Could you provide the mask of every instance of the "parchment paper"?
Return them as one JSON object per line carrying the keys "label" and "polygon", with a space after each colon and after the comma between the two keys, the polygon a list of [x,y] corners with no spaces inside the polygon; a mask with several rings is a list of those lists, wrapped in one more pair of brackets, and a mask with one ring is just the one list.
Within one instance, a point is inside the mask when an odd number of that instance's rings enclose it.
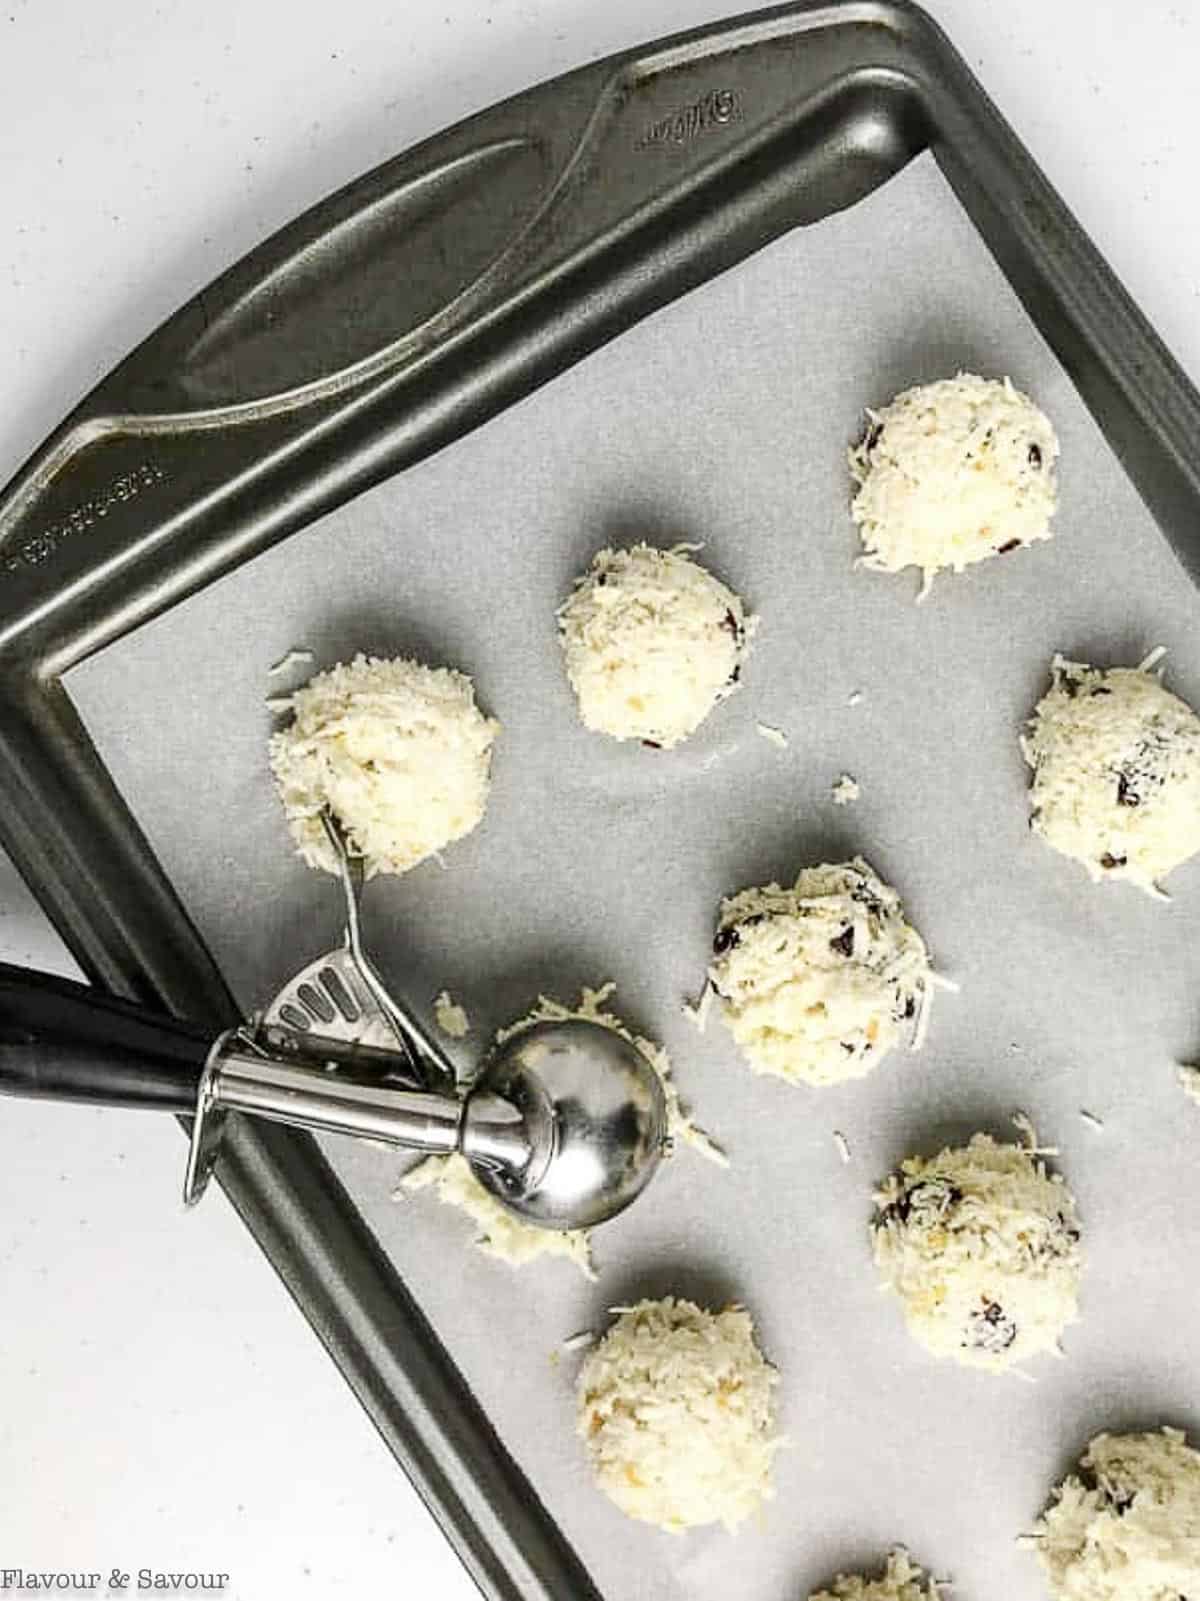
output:
{"label": "parchment paper", "polygon": [[[1167,1422],[1199,1428],[1200,1111],[1176,1087],[1173,1062],[1200,1047],[1200,863],[1173,874],[1169,907],[1127,886],[1097,887],[1028,833],[1017,727],[1044,688],[1055,649],[1103,664],[1134,663],[1154,644],[1168,645],[1168,685],[1200,704],[1198,599],[1096,428],[927,157],[852,211],[788,238],[663,312],[449,450],[351,504],[72,673],[69,688],[174,882],[247,1009],[340,935],[336,886],[292,858],[265,766],[267,667],[291,646],[310,646],[322,667],[362,649],[461,665],[503,725],[486,823],[446,859],[368,889],[367,933],[386,971],[420,1007],[446,984],[475,1022],[458,1060],[545,989],[567,999],[583,984],[616,979],[618,1011],[671,1049],[683,1094],[734,1159],[727,1174],[683,1150],[646,1200],[595,1236],[598,1284],[559,1261],[515,1272],[472,1251],[468,1223],[426,1195],[392,1201],[402,1160],[337,1140],[329,1155],[526,1470],[612,1601],[791,1601],[900,1540],[973,1601],[1031,1601],[1043,1592],[1034,1560],[1013,1543],[1094,1431]],[[701,980],[719,895],[859,850],[894,884],[960,996],[939,998],[924,1053],[892,1056],[866,1081],[818,1092],[752,1077],[715,1020],[700,1038],[678,1009]],[[1087,1254],[1081,1321],[1028,1384],[937,1364],[908,1339],[897,1306],[876,1291],[866,1234],[872,1184],[903,1156],[984,1129],[1006,1136],[1015,1107],[1031,1114],[1080,1199]],[[673,1538],[628,1521],[593,1490],[572,1427],[575,1356],[556,1344],[634,1296],[669,1293],[748,1303],[780,1373],[781,1424],[790,1438],[763,1529]],[[1048,410],[1063,439],[1057,539],[937,584],[919,609],[914,579],[854,573],[845,453],[866,404],[960,368],[1010,375]],[[742,691],[674,754],[617,746],[581,729],[561,670],[553,612],[595,547],[632,538],[704,541],[703,557],[764,619]],[[829,786],[845,770],[863,786],[857,806],[834,809]],[[783,753],[754,731],[759,718],[788,732]]]}

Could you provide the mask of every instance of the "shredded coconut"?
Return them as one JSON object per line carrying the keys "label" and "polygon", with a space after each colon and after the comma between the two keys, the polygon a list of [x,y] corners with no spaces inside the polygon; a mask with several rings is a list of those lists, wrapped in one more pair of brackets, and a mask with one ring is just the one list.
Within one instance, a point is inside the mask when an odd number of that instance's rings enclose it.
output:
{"label": "shredded coconut", "polygon": [[692,545],[660,550],[641,542],[625,550],[601,549],[557,615],[568,677],[576,695],[583,725],[621,740],[636,739],[659,748],[670,748],[692,734],[716,704],[735,691],[758,619],[747,614],[740,598],[685,553]]}
{"label": "shredded coconut", "polygon": [[1161,679],[1165,670],[1161,665],[1168,653],[1167,647],[1160,645],[1155,647],[1138,663],[1137,670],[1143,672],[1153,672]]}
{"label": "shredded coconut", "polygon": [[861,691],[853,691],[848,698],[848,705],[855,708],[863,702],[864,697]]}
{"label": "shredded coconut", "polygon": [[686,1019],[702,1034],[706,1031],[708,1017],[712,1008],[713,992],[711,984],[706,980],[698,998],[695,1002],[685,1000],[681,1006],[681,1010]]}
{"label": "shredded coconut", "polygon": [[1184,1432],[1166,1426],[1159,1433],[1101,1434],[1092,1440],[1081,1460],[1078,1475],[1071,1475],[1054,1491],[1054,1500],[1024,1544],[1034,1548],[1054,1601],[1183,1601],[1200,1593],[1200,1453],[1187,1445]]}
{"label": "shredded coconut", "polygon": [[830,1589],[810,1595],[809,1601],[939,1601],[942,1591],[938,1583],[930,1576],[923,1585],[924,1570],[910,1559],[906,1552],[898,1548],[888,1556],[883,1573],[879,1578],[869,1579],[864,1576],[839,1574]]}
{"label": "shredded coconut", "polygon": [[1057,1146],[1041,1144],[1036,1129],[1030,1117],[1023,1110],[1017,1109],[1011,1115],[1011,1121],[1022,1137],[1026,1151],[1031,1155],[1056,1156],[1060,1154]]}
{"label": "shredded coconut", "polygon": [[1178,1065],[1177,1070],[1177,1080],[1185,1095],[1200,1106],[1200,1068],[1187,1065]]}
{"label": "shredded coconut", "polygon": [[1021,750],[1033,773],[1030,791],[1030,826],[1054,849],[1084,865],[1093,881],[1125,879],[1161,898],[1158,880],[1200,850],[1200,717],[1144,667],[1101,670],[1055,655],[1052,664],[1052,686],[1039,703],[1021,740]]}
{"label": "shredded coconut", "polygon": [[462,1039],[470,1032],[470,1020],[464,1007],[454,1001],[447,990],[443,989],[436,998],[434,1004],[434,1014],[437,1027],[450,1038]]}
{"label": "shredded coconut", "polygon": [[937,572],[947,568],[959,573],[969,565],[1052,536],[1050,524],[1056,505],[1055,468],[1060,446],[1048,418],[1006,378],[1001,382],[960,372],[956,377],[908,389],[879,411],[868,410],[868,425],[862,441],[848,454],[851,473],[858,487],[850,510],[866,549],[859,565],[892,574],[912,565],[922,570],[924,596]]}
{"label": "shredded coconut", "polygon": [[1047,1173],[1034,1137],[1025,1145],[999,1144],[986,1134],[976,1134],[965,1148],[946,1149],[934,1158],[910,1157],[878,1189],[872,1232],[873,1252],[884,1288],[899,1296],[910,1333],[934,1355],[998,1373],[1042,1352],[1058,1352],[1061,1331],[1077,1317],[1077,1292],[1082,1263],[1074,1198],[1060,1177]]}
{"label": "shredded coconut", "polygon": [[866,861],[858,856],[848,863],[805,868],[791,890],[775,884],[744,890],[722,902],[709,980],[720,1000],[722,1016],[753,1070],[797,1082],[826,1085],[865,1075],[889,1052],[910,1022],[914,1024],[912,1047],[919,1046],[934,980],[924,941],[905,919],[897,891],[883,883]]}
{"label": "shredded coconut", "polygon": [[768,742],[780,749],[789,749],[789,741],[786,734],[780,728],[758,721],[755,725],[757,733]]}
{"label": "shredded coconut", "polygon": [[337,873],[337,863],[319,820],[327,806],[343,826],[352,852],[362,857],[367,875],[405,872],[473,830],[482,819],[489,791],[491,750],[499,725],[478,711],[470,678],[455,670],[429,667],[412,660],[359,657],[318,674],[290,697],[293,723],[270,738],[270,763],[297,850],[309,865]]}
{"label": "shredded coconut", "polygon": [[594,1279],[588,1230],[559,1231],[527,1224],[503,1207],[478,1181],[464,1157],[454,1154],[426,1158],[402,1176],[399,1196],[434,1186],[440,1202],[460,1209],[481,1230],[474,1244],[482,1251],[516,1268],[546,1257],[566,1257],[589,1279]]}
{"label": "shredded coconut", "polygon": [[773,1388],[779,1377],[757,1349],[750,1313],[736,1306],[714,1314],[687,1301],[669,1297],[621,1310],[601,1342],[585,1358],[577,1385],[577,1431],[585,1443],[597,1484],[627,1515],[674,1533],[718,1522],[733,1530],[773,1496],[772,1461],[780,1443],[774,1428]]}
{"label": "shredded coconut", "polygon": [[840,806],[845,806],[854,803],[860,798],[861,788],[857,781],[849,774],[842,774],[832,787],[831,793],[834,804]]}
{"label": "shredded coconut", "polygon": [[1081,1118],[1098,1131],[1103,1131],[1105,1127],[1103,1120],[1089,1110],[1080,1108],[1080,1115]]}
{"label": "shredded coconut", "polygon": [[833,1133],[833,1139],[839,1155],[844,1164],[848,1164],[851,1159],[850,1147],[845,1135],[836,1129]]}
{"label": "shredded coconut", "polygon": [[313,653],[309,649],[299,648],[290,650],[267,669],[267,677],[282,676],[296,668],[310,665],[315,659]]}

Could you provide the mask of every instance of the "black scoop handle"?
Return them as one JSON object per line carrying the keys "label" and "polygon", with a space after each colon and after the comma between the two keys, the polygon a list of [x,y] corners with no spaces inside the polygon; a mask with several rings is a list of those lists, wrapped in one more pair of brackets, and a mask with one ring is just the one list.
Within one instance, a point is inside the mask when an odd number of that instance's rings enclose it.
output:
{"label": "black scoop handle", "polygon": [[193,1112],[202,1071],[214,1038],[212,1031],[102,993],[84,984],[0,963],[0,1093],[46,1099],[181,1112]]}

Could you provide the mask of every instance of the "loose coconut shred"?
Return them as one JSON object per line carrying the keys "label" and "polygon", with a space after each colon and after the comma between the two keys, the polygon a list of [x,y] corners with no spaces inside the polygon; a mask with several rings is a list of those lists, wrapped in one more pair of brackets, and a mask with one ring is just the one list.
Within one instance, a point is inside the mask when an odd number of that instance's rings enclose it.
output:
{"label": "loose coconut shred", "polygon": [[1035,1550],[1054,1601],[1182,1601],[1200,1596],[1200,1453],[1186,1444],[1184,1432],[1166,1426],[1159,1432],[1096,1436],[1083,1454],[1077,1475],[1070,1475],[1054,1492],[1055,1500],[1023,1543]]}
{"label": "loose coconut shred", "polygon": [[858,565],[891,574],[913,565],[922,571],[922,599],[940,570],[962,571],[967,566],[1051,537],[1050,522],[1056,506],[1055,467],[1060,445],[1048,418],[1006,378],[1000,382],[961,372],[956,377],[908,389],[879,411],[868,410],[868,426],[861,442],[849,452],[850,470],[858,488],[850,509],[866,550]]}
{"label": "loose coconut shred", "polygon": [[1074,1199],[1061,1178],[1046,1171],[1030,1125],[1022,1119],[1027,1141],[1021,1145],[999,1144],[986,1134],[976,1134],[965,1148],[945,1149],[934,1158],[909,1157],[876,1193],[872,1244],[883,1287],[899,1297],[910,1333],[933,1354],[999,1374],[1042,1352],[1058,1353],[1060,1335],[1077,1316],[1077,1293],[1082,1261]]}
{"label": "loose coconut shred", "polygon": [[774,884],[742,891],[722,902],[708,980],[720,1003],[723,1019],[754,1071],[820,1087],[859,1077],[871,1071],[908,1029],[913,1050],[923,1042],[935,977],[923,939],[905,919],[899,897],[860,856],[845,864],[822,864],[802,871],[790,890]]}
{"label": "loose coconut shred", "polygon": [[305,648],[294,648],[288,650],[284,655],[268,667],[267,672],[268,677],[284,676],[295,668],[309,666],[314,660],[313,652]]}
{"label": "loose coconut shred", "polygon": [[1101,670],[1055,655],[1050,689],[1038,704],[1020,745],[1033,774],[1030,792],[1030,826],[1051,848],[1083,864],[1093,881],[1125,879],[1158,898],[1165,898],[1157,881],[1200,850],[1200,719],[1186,703],[1166,690],[1152,669],[1164,654],[1161,649],[1151,653],[1138,667]]}
{"label": "loose coconut shred", "polygon": [[[429,1156],[404,1175],[398,1195],[436,1185],[439,1200],[462,1209],[482,1230],[475,1242],[479,1249],[515,1267],[549,1256],[567,1257],[588,1277],[593,1279],[589,1230],[556,1231],[524,1223],[480,1184],[462,1156]],[[584,1019],[613,1030],[637,1048],[654,1069],[662,1085],[666,1101],[669,1139],[690,1145],[718,1165],[728,1166],[728,1158],[684,1110],[672,1079],[670,1058],[660,1045],[632,1032],[620,1018],[602,1008],[616,986],[611,982],[593,990],[585,988],[575,1009],[542,995],[529,1015],[496,1032],[498,1046],[538,1022]]]}
{"label": "loose coconut shred", "polygon": [[750,1313],[737,1305],[713,1314],[689,1301],[667,1298],[622,1309],[600,1343],[585,1357],[577,1384],[577,1432],[584,1441],[598,1487],[627,1515],[674,1533],[718,1522],[730,1530],[756,1514],[773,1493],[772,1462],[781,1442],[775,1432],[773,1392],[778,1376],[757,1348]]}
{"label": "loose coconut shred", "polygon": [[464,1007],[455,1001],[447,990],[442,990],[435,999],[434,1006],[435,1021],[439,1030],[449,1038],[462,1039],[470,1032],[470,1019]]}
{"label": "loose coconut shred", "polygon": [[943,1591],[932,1577],[925,1577],[922,1567],[912,1562],[905,1551],[897,1549],[888,1556],[883,1573],[879,1578],[869,1579],[860,1575],[838,1575],[831,1588],[810,1595],[809,1601],[940,1601]]}

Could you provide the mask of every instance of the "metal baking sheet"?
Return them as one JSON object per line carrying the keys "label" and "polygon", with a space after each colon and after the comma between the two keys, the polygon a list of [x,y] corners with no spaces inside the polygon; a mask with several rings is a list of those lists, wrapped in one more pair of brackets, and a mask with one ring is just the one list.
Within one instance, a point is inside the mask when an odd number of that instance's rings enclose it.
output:
{"label": "metal baking sheet", "polygon": [[[683,1095],[733,1159],[727,1174],[683,1150],[645,1203],[595,1234],[596,1284],[556,1261],[515,1272],[472,1250],[467,1221],[424,1196],[393,1200],[402,1160],[332,1139],[325,1154],[603,1595],[628,1601],[767,1601],[808,1593],[844,1565],[873,1564],[898,1539],[968,1596],[1030,1601],[1042,1592],[1034,1560],[1014,1547],[1066,1465],[1098,1428],[1200,1423],[1191,1264],[1200,1248],[1200,1121],[1175,1084],[1173,1064],[1199,1044],[1200,864],[1173,874],[1169,907],[1126,887],[1097,888],[1029,834],[1017,728],[1043,689],[1054,650],[1104,664],[1131,663],[1162,643],[1171,687],[1200,704],[1200,602],[1109,445],[928,155],[853,208],[785,238],[682,299],[451,447],[336,511],[69,672],[65,683],[106,763],[243,1008],[252,1008],[337,935],[336,886],[292,858],[266,768],[268,664],[301,645],[324,667],[361,649],[462,666],[502,725],[486,822],[445,859],[368,889],[366,927],[386,973],[420,1006],[445,985],[469,1008],[478,1042],[546,990],[562,998],[612,978],[617,1011],[670,1049]],[[866,1232],[872,1184],[904,1155],[983,1128],[1001,1136],[1020,1107],[1055,1146],[1081,1206],[1088,1258],[1080,1322],[1030,1385],[937,1365],[906,1337],[897,1308],[876,1291]],[[892,1056],[868,1080],[818,1093],[751,1076],[714,1018],[699,1037],[678,1009],[700,983],[719,896],[857,850],[894,883],[959,995],[939,997],[924,1053]],[[558,1343],[634,1296],[668,1293],[749,1304],[781,1377],[778,1494],[759,1530],[670,1537],[628,1521],[593,1490],[572,1428],[575,1357]],[[960,368],[1010,376],[1049,412],[1063,440],[1056,540],[936,585],[920,608],[914,580],[854,573],[845,455],[866,404]],[[690,540],[763,618],[743,689],[675,753],[620,747],[581,729],[561,670],[553,611],[598,545]],[[844,770],[863,787],[855,807],[835,809],[829,788]],[[756,733],[757,719],[787,731],[786,752]]]}

